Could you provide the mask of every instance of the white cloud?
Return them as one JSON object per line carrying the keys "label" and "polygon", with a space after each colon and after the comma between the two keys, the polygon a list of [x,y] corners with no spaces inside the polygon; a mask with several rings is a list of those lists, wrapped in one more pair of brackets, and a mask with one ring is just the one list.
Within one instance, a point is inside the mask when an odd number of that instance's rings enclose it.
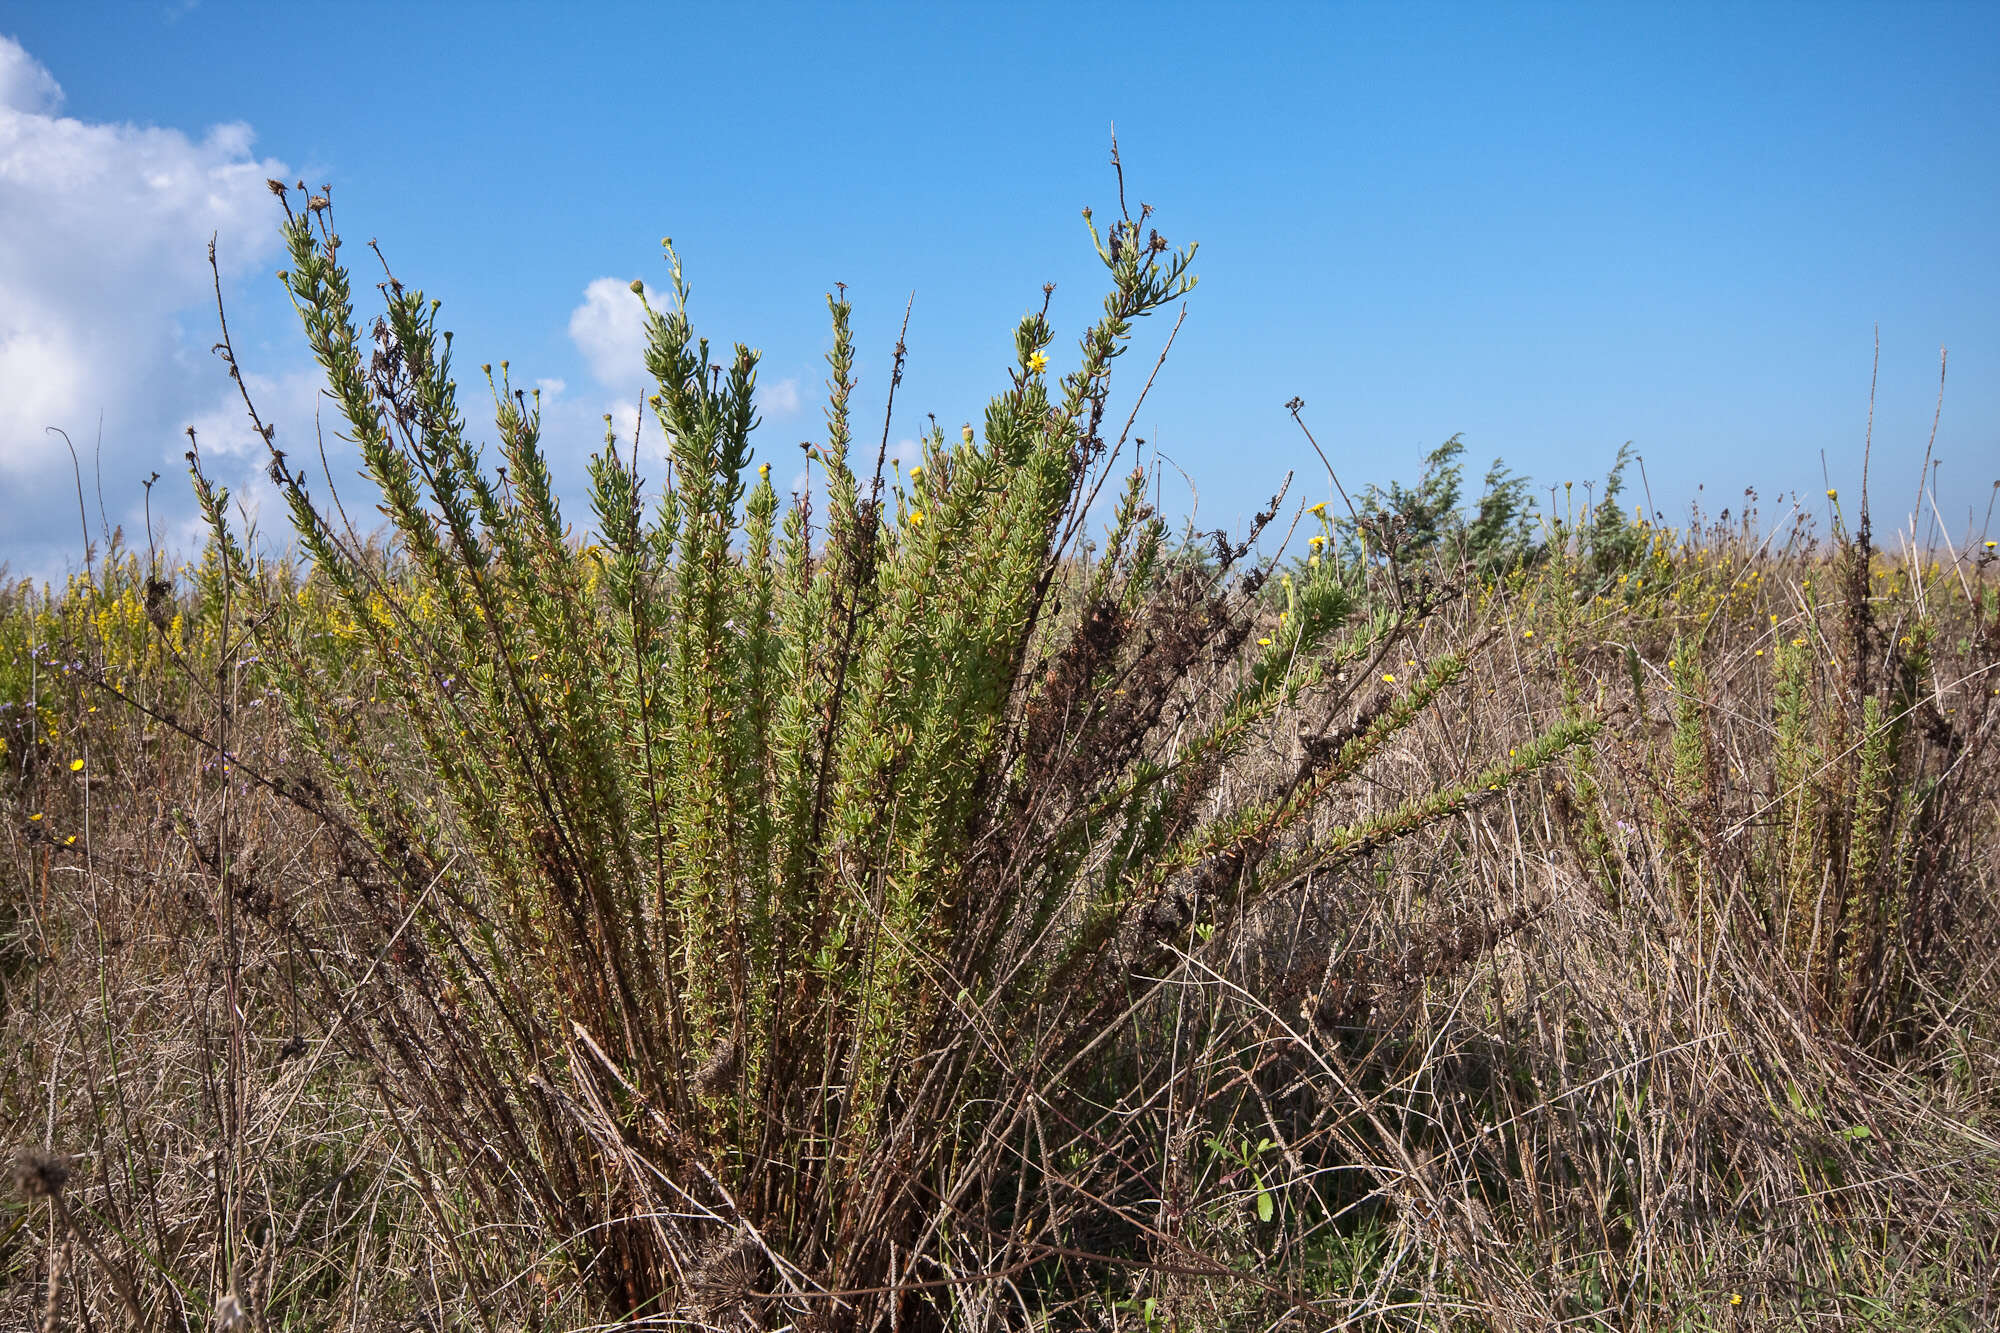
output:
{"label": "white cloud", "polygon": [[[571,313],[568,333],[594,376],[604,386],[635,392],[646,380],[644,357],[646,346],[645,312],[639,298],[631,292],[629,280],[605,277],[592,280],[586,288],[583,302]],[[658,309],[663,297],[649,288],[646,296]]]}
{"label": "white cloud", "polygon": [[[267,273],[279,241],[276,207],[264,181],[291,175],[282,162],[252,156],[252,131],[242,124],[216,126],[197,139],[178,130],[85,121],[55,114],[64,94],[54,77],[14,40],[0,36],[0,510],[9,516],[0,556],[19,572],[55,569],[81,556],[75,523],[50,496],[74,493],[69,453],[50,425],[70,432],[88,469],[102,419],[102,483],[111,523],[125,522],[136,540],[142,480],[156,469],[174,480],[157,488],[154,511],[187,512],[187,487],[178,477],[189,422],[241,420],[241,402],[209,349],[214,319],[207,244],[214,234],[226,295],[250,273]],[[301,429],[295,414],[312,393],[287,390],[267,411],[285,436]],[[233,481],[254,465],[245,447]],[[298,377],[281,374],[269,382],[273,389]]]}
{"label": "white cloud", "polygon": [[21,112],[52,114],[60,105],[63,95],[59,85],[51,73],[13,40],[0,36],[0,107]]}

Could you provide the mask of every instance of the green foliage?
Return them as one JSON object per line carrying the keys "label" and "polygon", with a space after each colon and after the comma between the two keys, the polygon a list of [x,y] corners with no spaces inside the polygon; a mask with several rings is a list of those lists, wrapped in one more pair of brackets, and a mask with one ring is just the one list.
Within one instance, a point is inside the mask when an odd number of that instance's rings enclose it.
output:
{"label": "green foliage", "polygon": [[1354,514],[1337,523],[1342,553],[1350,562],[1369,556],[1419,565],[1440,561],[1489,579],[1546,559],[1553,548],[1573,545],[1594,582],[1602,586],[1636,566],[1653,540],[1645,523],[1628,518],[1619,501],[1626,488],[1626,471],[1635,459],[1630,443],[1621,447],[1604,482],[1602,496],[1579,523],[1555,515],[1549,532],[1542,532],[1529,478],[1514,474],[1497,458],[1486,473],[1479,499],[1468,516],[1463,507],[1463,440],[1456,434],[1427,455],[1416,484],[1369,485],[1358,497]]}
{"label": "green foliage", "polygon": [[1630,442],[1621,446],[1606,478],[1601,496],[1596,499],[1585,533],[1590,568],[1601,586],[1609,586],[1619,574],[1635,568],[1650,545],[1650,539],[1643,525],[1628,518],[1619,500],[1626,488],[1625,474],[1634,457]]}
{"label": "green foliage", "polygon": [[1463,439],[1456,434],[1426,456],[1420,477],[1412,487],[1392,481],[1386,490],[1372,483],[1358,497],[1355,514],[1338,522],[1342,547],[1351,560],[1368,551],[1418,565],[1444,556],[1486,575],[1504,572],[1536,557],[1539,548],[1534,538],[1534,504],[1528,479],[1514,475],[1496,458],[1485,478],[1481,494],[1470,520],[1463,512]]}

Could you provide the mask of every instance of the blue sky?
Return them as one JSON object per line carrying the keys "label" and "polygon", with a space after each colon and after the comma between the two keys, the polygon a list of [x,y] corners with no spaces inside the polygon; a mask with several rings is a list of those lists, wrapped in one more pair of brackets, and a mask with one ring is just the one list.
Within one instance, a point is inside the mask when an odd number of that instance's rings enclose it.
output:
{"label": "blue sky", "polygon": [[[262,498],[249,439],[214,361],[205,240],[218,232],[232,325],[258,397],[294,448],[311,440],[315,379],[275,280],[277,207],[263,178],[332,182],[342,234],[380,240],[400,278],[442,299],[464,369],[510,357],[517,383],[544,382],[558,472],[575,478],[614,403],[629,417],[639,385],[629,280],[663,281],[659,237],[676,238],[706,336],[762,349],[765,417],[758,445],[783,476],[818,429],[828,288],[844,281],[857,309],[865,436],[878,432],[889,350],[911,293],[910,358],[891,440],[978,418],[1008,359],[1012,326],[1052,280],[1066,347],[1102,293],[1078,209],[1116,207],[1105,147],[1115,120],[1131,190],[1172,242],[1200,241],[1201,287],[1138,428],[1194,479],[1204,525],[1239,525],[1290,468],[1310,501],[1327,482],[1282,405],[1296,394],[1348,487],[1411,477],[1427,450],[1461,432],[1474,475],[1496,454],[1543,485],[1600,477],[1621,443],[1635,442],[1659,510],[1736,507],[1752,485],[1773,517],[1795,490],[1823,508],[1822,451],[1836,487],[1858,487],[1876,326],[1882,338],[1873,481],[1884,519],[1909,511],[1935,408],[1940,346],[1952,359],[1938,434],[1939,504],[1956,529],[1983,516],[2000,461],[2000,5],[1704,6],[646,6],[97,4],[73,0],[0,9],[0,554],[17,572],[59,570],[80,555],[67,453],[47,425],[102,453],[106,511],[136,530],[140,479],[157,468],[156,528],[184,545],[192,533],[179,461],[189,423],[253,505]],[[1155,319],[1125,369],[1135,389],[1168,326]]]}

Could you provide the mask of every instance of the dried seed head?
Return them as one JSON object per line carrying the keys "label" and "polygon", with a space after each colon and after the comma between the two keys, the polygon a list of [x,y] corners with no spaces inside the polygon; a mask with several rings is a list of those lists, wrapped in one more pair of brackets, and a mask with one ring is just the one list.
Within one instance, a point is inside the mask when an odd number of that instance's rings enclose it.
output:
{"label": "dried seed head", "polygon": [[694,1073],[693,1081],[699,1091],[709,1095],[720,1093],[734,1078],[739,1064],[739,1052],[732,1037],[724,1035],[718,1041],[706,1060]]}
{"label": "dried seed head", "polygon": [[46,1197],[53,1198],[61,1194],[70,1177],[71,1171],[68,1159],[50,1149],[22,1149],[12,1162],[12,1175],[17,1190],[23,1197],[31,1199]]}
{"label": "dried seed head", "polygon": [[166,630],[170,624],[172,612],[172,585],[156,577],[148,580],[145,588],[144,607],[148,619],[157,629]]}
{"label": "dried seed head", "polygon": [[707,1328],[750,1331],[768,1326],[762,1318],[758,1290],[769,1277],[767,1259],[745,1234],[731,1233],[712,1240],[696,1254],[687,1293],[689,1312],[698,1316]]}

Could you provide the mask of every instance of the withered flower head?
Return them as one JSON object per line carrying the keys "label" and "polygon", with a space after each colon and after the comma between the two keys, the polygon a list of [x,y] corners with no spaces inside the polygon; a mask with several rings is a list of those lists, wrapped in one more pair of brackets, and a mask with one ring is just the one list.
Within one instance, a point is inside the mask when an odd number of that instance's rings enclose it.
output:
{"label": "withered flower head", "polygon": [[67,1184],[71,1173],[68,1159],[50,1149],[21,1149],[12,1162],[12,1175],[17,1191],[24,1197],[30,1199],[58,1196]]}

